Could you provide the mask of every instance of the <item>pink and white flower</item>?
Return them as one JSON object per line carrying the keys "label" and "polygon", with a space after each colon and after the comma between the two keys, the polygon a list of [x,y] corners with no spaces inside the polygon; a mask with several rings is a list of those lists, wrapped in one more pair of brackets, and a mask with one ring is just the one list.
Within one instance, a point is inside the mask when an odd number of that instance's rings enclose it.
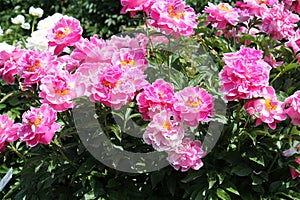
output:
{"label": "pink and white flower", "polygon": [[21,127],[18,135],[21,140],[21,141],[26,142],[29,146],[33,147],[40,143],[43,144],[49,144],[51,141],[56,131],[60,130],[60,126],[59,124],[55,122],[57,118],[56,114],[57,114],[55,110],[48,105],[46,104],[42,104],[40,108],[31,108],[29,111],[25,112],[22,116],[22,125]]}
{"label": "pink and white flower", "polygon": [[262,30],[267,33],[271,35],[275,39],[280,40],[284,38],[288,38],[293,36],[295,34],[295,30],[293,29],[298,25],[296,24],[299,20],[299,16],[284,8],[284,4],[282,3],[277,5],[275,5],[264,13],[262,20]]}
{"label": "pink and white flower", "polygon": [[183,124],[179,117],[173,112],[171,111],[162,110],[160,113],[155,114],[152,120],[148,125],[145,132],[144,131],[143,137],[145,141],[147,144],[151,144],[157,151],[166,151],[173,150],[182,143],[182,139],[184,138],[185,133],[185,129]]}
{"label": "pink and white flower", "polygon": [[285,98],[285,103],[287,107],[286,111],[287,115],[291,118],[293,124],[296,125],[300,125],[300,91],[296,91],[295,93],[286,99]]}
{"label": "pink and white flower", "polygon": [[5,145],[6,142],[13,142],[17,140],[19,138],[17,134],[21,125],[20,123],[15,123],[11,120],[7,114],[2,114],[4,115],[0,115],[0,152],[4,150],[3,149]]}
{"label": "pink and white flower", "polygon": [[123,14],[130,12],[130,16],[132,17],[139,11],[143,11],[148,14],[151,6],[155,1],[153,0],[121,0],[121,4],[123,7],[120,13]]}
{"label": "pink and white flower", "polygon": [[276,127],[276,123],[285,120],[287,116],[286,115],[284,109],[284,103],[277,100],[276,96],[275,91],[271,86],[264,88],[262,92],[263,98],[256,99],[247,101],[244,106],[246,111],[251,115],[255,117],[256,117],[256,124],[267,123],[270,128],[274,130]]}
{"label": "pink and white flower", "polygon": [[262,89],[269,85],[269,74],[272,67],[262,59],[263,53],[261,50],[257,50],[242,46],[238,52],[232,53],[228,53],[224,54],[223,60],[226,64],[223,69],[221,73],[221,83],[222,91],[225,92],[225,98],[230,101],[238,99],[249,99],[263,96],[261,94]]}
{"label": "pink and white flower", "polygon": [[208,2],[208,7],[205,8],[204,13],[207,13],[208,15],[207,19],[212,25],[212,26],[216,28],[216,29],[223,30],[227,28],[227,25],[237,25],[239,17],[239,13],[238,9],[233,8],[227,3],[221,3],[217,5],[211,4],[213,3]]}
{"label": "pink and white flower", "polygon": [[65,16],[59,20],[56,24],[55,27],[49,30],[47,36],[46,36],[49,41],[49,46],[53,46],[55,47],[54,54],[58,55],[59,54],[63,51],[65,47],[69,46],[73,46],[81,39],[81,35],[83,30],[81,26],[80,27],[80,22],[76,19],[71,17],[67,17]]}
{"label": "pink and white flower", "polygon": [[154,115],[162,111],[163,110],[171,110],[173,109],[174,97],[174,89],[173,85],[161,79],[157,79],[154,83],[145,87],[143,91],[137,95],[137,104],[144,120],[148,120],[152,119]]}
{"label": "pink and white flower", "polygon": [[204,89],[200,89],[197,87],[189,86],[180,91],[175,93],[175,97],[174,110],[178,112],[180,116],[185,123],[190,126],[196,126],[201,122],[207,122],[210,120],[209,117],[212,117],[214,112],[214,104],[213,102],[214,100],[211,94],[210,94]]}
{"label": "pink and white flower", "polygon": [[203,152],[202,146],[200,141],[192,141],[188,138],[185,138],[181,144],[174,150],[170,151],[167,151],[168,155],[167,159],[173,167],[178,171],[180,167],[182,172],[184,172],[190,169],[191,168],[195,170],[199,170],[203,165],[201,158],[206,154],[204,150]]}
{"label": "pink and white flower", "polygon": [[50,74],[46,75],[42,80],[41,78],[41,83],[40,87],[41,91],[39,95],[42,99],[42,102],[48,104],[57,111],[64,111],[75,106],[75,103],[71,100],[75,98],[76,98],[76,90],[80,90],[80,88],[76,88],[76,76],[71,74],[67,71],[66,70],[62,70],[60,71],[59,71],[55,74]]}
{"label": "pink and white flower", "polygon": [[148,20],[148,24],[159,28],[163,30],[167,35],[172,34],[176,37],[180,35],[186,36],[190,36],[194,34],[194,30],[197,26],[196,20],[197,16],[193,8],[189,7],[184,1],[180,0],[171,0],[165,1],[159,0],[161,1],[155,1],[151,8],[150,16],[154,20]]}

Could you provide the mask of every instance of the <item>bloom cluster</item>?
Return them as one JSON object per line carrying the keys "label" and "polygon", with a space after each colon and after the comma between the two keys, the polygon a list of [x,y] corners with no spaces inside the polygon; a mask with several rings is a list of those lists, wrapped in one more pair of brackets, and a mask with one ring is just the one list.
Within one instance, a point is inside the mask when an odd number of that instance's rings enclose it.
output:
{"label": "bloom cluster", "polygon": [[177,37],[180,35],[186,36],[190,36],[194,34],[194,30],[197,26],[196,18],[198,16],[193,9],[187,5],[184,1],[180,0],[144,0],[140,1],[130,0],[121,0],[121,4],[123,5],[121,12],[122,13],[130,12],[131,16],[134,16],[136,12],[141,11],[147,14],[150,18],[147,23],[152,26],[159,28],[164,31],[165,34],[171,34]]}

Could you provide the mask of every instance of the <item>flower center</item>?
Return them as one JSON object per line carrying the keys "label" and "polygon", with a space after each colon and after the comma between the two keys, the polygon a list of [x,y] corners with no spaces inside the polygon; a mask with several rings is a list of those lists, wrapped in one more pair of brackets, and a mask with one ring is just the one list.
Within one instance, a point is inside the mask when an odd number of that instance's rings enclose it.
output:
{"label": "flower center", "polygon": [[218,6],[220,7],[219,8],[221,11],[230,12],[230,7],[228,5],[222,4]]}
{"label": "flower center", "polygon": [[163,128],[164,128],[169,131],[171,130],[171,126],[170,122],[164,122],[163,124]]}
{"label": "flower center", "polygon": [[197,99],[193,99],[189,98],[186,103],[187,105],[193,107],[193,108],[197,108],[201,103],[201,101],[199,97],[195,98]]}
{"label": "flower center", "polygon": [[41,119],[42,119],[41,115],[38,115],[37,119],[32,123],[33,122],[29,122],[28,125],[30,126],[35,125],[33,126],[37,126],[41,124]]}
{"label": "flower center", "polygon": [[59,39],[61,39],[65,37],[70,33],[70,29],[67,27],[62,29],[61,29],[56,32],[56,37]]}
{"label": "flower center", "polygon": [[41,63],[38,61],[36,62],[35,63],[35,64],[30,66],[30,67],[27,68],[28,71],[32,72],[36,71],[34,70],[37,69],[41,67]]}
{"label": "flower center", "polygon": [[168,10],[170,17],[180,19],[178,18],[182,18],[185,14],[185,11],[181,11],[180,13],[180,11],[178,12],[175,10],[173,6],[169,6],[168,9]]}
{"label": "flower center", "polygon": [[125,60],[121,60],[122,66],[124,66],[129,65],[134,66],[135,63],[133,59],[127,61]]}
{"label": "flower center", "polygon": [[267,0],[258,0],[258,2],[260,5],[263,4],[267,4]]}
{"label": "flower center", "polygon": [[266,98],[265,103],[266,108],[270,111],[271,110],[276,110],[277,106],[278,105],[272,105],[271,100],[270,98]]}
{"label": "flower center", "polygon": [[105,87],[110,88],[115,88],[119,82],[119,81],[114,82],[116,83],[110,82],[108,81],[104,79],[103,81],[102,79],[102,83]]}

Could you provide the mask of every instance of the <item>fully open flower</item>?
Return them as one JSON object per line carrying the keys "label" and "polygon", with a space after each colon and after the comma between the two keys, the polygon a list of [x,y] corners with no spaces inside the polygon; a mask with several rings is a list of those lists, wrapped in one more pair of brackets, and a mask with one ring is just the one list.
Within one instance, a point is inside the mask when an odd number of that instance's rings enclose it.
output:
{"label": "fully open flower", "polygon": [[168,155],[167,159],[173,167],[178,171],[181,167],[181,171],[185,172],[191,168],[195,170],[196,170],[200,169],[203,165],[201,158],[205,155],[205,151],[203,151],[202,146],[200,141],[192,141],[188,138],[184,138],[182,143],[176,149],[172,151],[167,151]]}
{"label": "fully open flower", "polygon": [[159,151],[174,150],[177,146],[181,144],[185,134],[185,129],[181,120],[180,119],[174,112],[164,110],[159,113],[155,114],[152,120],[147,127],[145,132],[144,133],[143,137],[146,142],[146,143],[151,144],[154,148],[155,149]]}
{"label": "fully open flower", "polygon": [[249,99],[262,96],[261,93],[262,89],[269,85],[269,74],[272,67],[262,59],[263,52],[261,50],[257,50],[242,46],[238,52],[232,53],[228,53],[224,54],[223,60],[226,64],[221,74],[221,85],[222,89],[225,93],[225,97],[228,101],[239,99]]}
{"label": "fully open flower", "polygon": [[56,113],[56,111],[46,104],[42,104],[40,108],[33,108],[22,115],[22,125],[20,129],[19,136],[21,140],[25,142],[30,146],[34,146],[40,143],[43,144],[49,144],[54,136],[55,132],[59,130],[60,126],[59,124],[55,122],[57,118]]}
{"label": "fully open flower", "polygon": [[286,115],[284,109],[284,103],[277,100],[276,96],[275,91],[271,86],[264,88],[262,92],[263,98],[256,99],[247,101],[244,106],[247,112],[251,115],[256,117],[256,124],[267,123],[270,128],[275,129],[276,127],[276,123],[282,121],[286,119]]}
{"label": "fully open flower", "polygon": [[145,11],[143,12],[148,13],[151,6],[155,1],[153,0],[121,0],[121,4],[123,7],[120,13],[123,14],[129,12],[130,12],[130,16],[134,16],[135,15],[137,11]]}
{"label": "fully open flower", "polygon": [[175,97],[174,110],[178,112],[180,117],[182,118],[187,125],[192,126],[196,126],[201,122],[207,122],[209,121],[209,117],[212,117],[214,112],[214,108],[213,97],[204,89],[200,89],[197,87],[189,86],[180,91],[175,93]]}

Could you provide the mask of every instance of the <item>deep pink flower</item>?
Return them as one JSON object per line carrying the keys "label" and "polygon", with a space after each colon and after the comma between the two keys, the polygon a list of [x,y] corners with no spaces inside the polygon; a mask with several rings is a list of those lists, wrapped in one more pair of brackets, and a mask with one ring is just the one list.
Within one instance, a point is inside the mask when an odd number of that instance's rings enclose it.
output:
{"label": "deep pink flower", "polygon": [[244,106],[246,111],[251,115],[256,117],[256,124],[267,123],[268,125],[271,129],[275,129],[276,127],[276,123],[285,120],[287,116],[286,115],[284,109],[284,103],[277,100],[275,92],[275,90],[270,86],[263,89],[262,94],[263,98],[256,99],[247,101]]}
{"label": "deep pink flower", "polygon": [[185,129],[183,124],[179,117],[173,112],[163,110],[159,113],[155,114],[152,120],[148,125],[145,132],[144,131],[143,137],[146,143],[152,145],[155,150],[159,151],[174,150],[177,146],[181,144],[185,134]]}
{"label": "deep pink flower", "polygon": [[174,110],[178,112],[180,116],[185,123],[190,126],[196,126],[201,122],[207,122],[210,120],[209,117],[212,117],[214,112],[214,105],[213,101],[214,101],[213,97],[204,89],[200,89],[197,87],[189,86],[180,91],[175,93],[175,97]]}
{"label": "deep pink flower", "polygon": [[160,112],[163,110],[172,110],[173,108],[174,96],[174,88],[172,84],[168,83],[161,79],[158,79],[151,85],[146,86],[143,91],[137,95],[137,104],[144,120],[148,120],[152,119],[155,114]]}
{"label": "deep pink flower", "polygon": [[204,13],[207,13],[208,15],[207,19],[212,25],[212,26],[216,28],[216,29],[223,30],[227,28],[227,25],[236,25],[238,22],[239,17],[239,13],[238,9],[235,9],[231,7],[228,3],[221,3],[217,5],[211,4],[213,3],[208,2],[208,7],[205,8]]}
{"label": "deep pink flower", "polygon": [[10,84],[13,84],[15,80],[15,74],[16,76],[19,72],[19,68],[18,61],[24,53],[26,51],[19,48],[15,48],[12,52],[1,51],[0,54],[0,77],[6,82]]}
{"label": "deep pink flower", "polygon": [[76,75],[73,75],[69,73],[69,72],[65,70],[60,70],[62,71],[59,71],[55,74],[49,74],[44,77],[41,81],[41,83],[40,87],[41,91],[39,95],[42,99],[42,102],[48,104],[57,111],[64,111],[75,106],[75,103],[71,101],[76,97],[76,90],[80,88],[75,88],[76,82]]}
{"label": "deep pink flower", "polygon": [[300,12],[300,1],[298,0],[283,0],[284,4],[285,4],[285,8],[291,10],[289,11],[293,11],[299,14]]}
{"label": "deep pink flower", "polygon": [[4,150],[3,149],[5,145],[6,142],[13,142],[17,140],[19,138],[17,134],[21,125],[22,124],[17,123],[13,123],[13,122],[6,113],[2,115],[0,115],[0,152]]}
{"label": "deep pink flower", "polygon": [[42,78],[48,73],[57,71],[56,70],[57,66],[56,57],[52,56],[50,52],[44,51],[39,52],[30,50],[23,54],[23,56],[19,59],[18,63],[20,68],[20,77],[24,79],[23,81],[23,85],[28,86],[32,86],[32,84],[39,83]]}
{"label": "deep pink flower", "polygon": [[284,4],[282,2],[281,4],[275,5],[264,13],[262,20],[262,30],[271,35],[275,39],[280,40],[284,38],[288,38],[293,36],[295,34],[295,30],[293,29],[298,25],[296,24],[299,20],[299,16],[284,8]]}
{"label": "deep pink flower", "polygon": [[195,170],[196,170],[200,169],[203,165],[201,158],[205,155],[205,151],[203,151],[202,146],[200,141],[192,141],[188,138],[184,138],[182,143],[176,149],[176,150],[171,151],[167,151],[168,155],[167,159],[173,167],[178,171],[180,167],[182,172],[184,172],[190,169],[191,168]]}
{"label": "deep pink flower", "polygon": [[292,123],[295,125],[300,125],[300,91],[296,91],[295,93],[286,99],[285,100],[286,105],[287,107],[286,112],[291,119],[292,119]]}
{"label": "deep pink flower", "polygon": [[278,66],[282,66],[283,64],[283,62],[282,61],[278,62],[276,60],[273,54],[271,52],[269,56],[265,56],[264,59],[268,64],[271,64],[269,65],[273,67],[271,68],[277,68]]}
{"label": "deep pink flower", "polygon": [[[294,169],[292,168],[290,168],[290,171],[292,179],[297,179],[295,178],[299,177],[300,173]],[[295,160],[294,161],[298,164],[300,165],[300,156],[299,158],[295,158]]]}
{"label": "deep pink flower", "polygon": [[151,8],[150,16],[153,20],[148,21],[149,24],[155,27],[162,29],[167,35],[172,34],[176,37],[179,35],[190,36],[194,34],[194,30],[197,26],[196,20],[197,16],[192,8],[185,4],[185,2],[181,0],[171,0],[165,1],[161,0],[159,1],[155,1]]}
{"label": "deep pink flower", "polygon": [[269,85],[268,84],[271,67],[269,64],[262,60],[262,51],[242,46],[238,52],[232,53],[228,53],[224,54],[223,60],[226,64],[221,74],[221,83],[222,89],[225,93],[225,98],[230,101],[238,99],[249,99],[257,97],[261,97],[261,93],[262,89]]}
{"label": "deep pink flower", "polygon": [[80,23],[77,19],[70,17],[63,16],[56,24],[55,27],[49,30],[47,36],[46,36],[49,41],[49,46],[53,46],[55,47],[54,54],[58,55],[59,54],[63,51],[65,47],[70,46],[74,46],[76,42],[77,42],[81,39],[81,35],[83,30],[81,26],[80,27]]}
{"label": "deep pink flower", "polygon": [[154,1],[155,0],[121,0],[121,4],[123,7],[120,13],[123,14],[130,12],[130,15],[131,17],[135,15],[137,11],[143,11],[148,14],[149,12],[149,10]]}
{"label": "deep pink flower", "polygon": [[55,122],[57,118],[56,114],[57,114],[55,110],[48,105],[46,104],[42,104],[40,108],[32,108],[28,111],[23,114],[22,117],[22,125],[20,129],[19,136],[21,140],[25,142],[30,146],[34,146],[40,143],[43,144],[49,144],[51,141],[56,131],[57,131],[61,128],[59,124]]}

